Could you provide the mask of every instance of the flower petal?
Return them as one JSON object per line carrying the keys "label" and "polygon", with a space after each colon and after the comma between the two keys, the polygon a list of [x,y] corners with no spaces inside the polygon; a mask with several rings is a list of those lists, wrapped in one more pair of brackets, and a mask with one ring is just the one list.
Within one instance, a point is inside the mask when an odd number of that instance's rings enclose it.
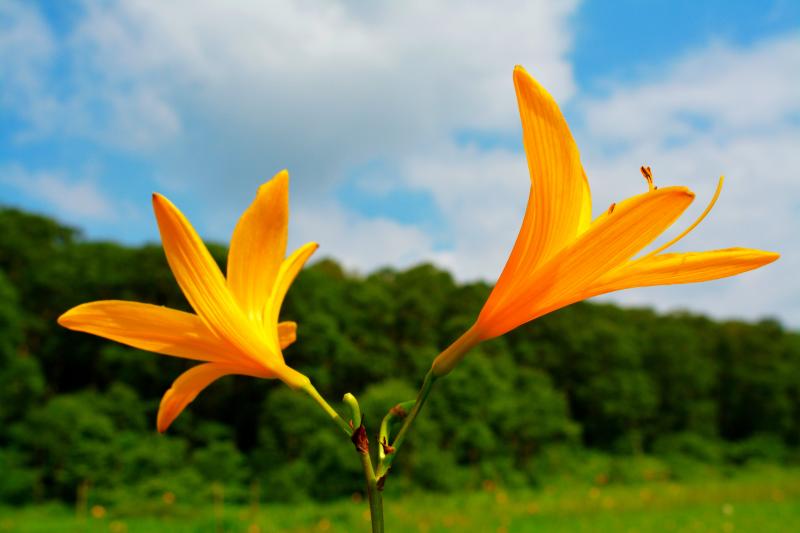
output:
{"label": "flower petal", "polygon": [[521,229],[513,249],[497,284],[498,290],[504,291],[506,285],[517,279],[521,272],[529,273],[537,266],[545,262],[588,227],[591,219],[591,198],[587,179],[580,161],[579,153],[568,126],[555,101],[550,94],[533,79],[523,68],[518,66],[513,73],[523,131],[523,139],[531,180],[531,187],[528,204]]}
{"label": "flower petal", "polygon": [[537,317],[580,299],[583,292],[594,280],[628,260],[657,237],[673,223],[693,200],[694,194],[685,187],[667,187],[632,197],[618,204],[613,212],[602,215],[582,234],[546,264],[526,275],[516,284],[507,298],[495,297],[496,290],[492,292],[477,320],[484,339],[495,337]]}
{"label": "flower petal", "polygon": [[741,248],[730,248],[715,251],[661,254],[635,261],[614,270],[596,280],[587,291],[591,296],[634,287],[689,283],[707,281],[735,275],[758,268],[779,259],[779,254],[760,250]]}
{"label": "flower petal", "polygon": [[277,323],[281,307],[286,294],[291,284],[305,263],[318,248],[318,244],[311,242],[300,247],[287,258],[282,263],[275,281],[264,316],[265,325]]}
{"label": "flower petal", "polygon": [[140,349],[178,357],[206,361],[227,361],[236,360],[238,351],[226,341],[217,337],[196,315],[160,306],[134,302],[109,300],[92,302],[74,307],[59,317],[58,323],[68,329],[85,332],[113,340]]}
{"label": "flower petal", "polygon": [[189,403],[193,401],[200,392],[214,381],[224,376],[232,374],[242,374],[257,377],[273,377],[265,372],[258,373],[250,370],[234,366],[214,363],[206,363],[191,368],[179,376],[174,382],[172,386],[163,396],[159,407],[157,419],[157,430],[163,433],[179,415]]}
{"label": "flower petal", "polygon": [[283,349],[295,342],[296,340],[297,323],[290,321],[278,323],[278,336],[281,349]]}
{"label": "flower petal", "polygon": [[237,347],[244,353],[269,365],[273,359],[281,358],[277,341],[271,347],[269,339],[249,322],[229,290],[218,266],[188,221],[174,205],[161,195],[155,194],[153,198],[154,209],[158,222],[166,257],[176,279],[188,300],[199,316],[219,337],[224,338]]}
{"label": "flower petal", "polygon": [[288,220],[288,172],[284,170],[259,188],[255,199],[239,220],[233,234],[228,257],[227,276],[227,284],[241,307],[251,319],[261,322],[263,311],[269,297],[273,283],[286,253]]}

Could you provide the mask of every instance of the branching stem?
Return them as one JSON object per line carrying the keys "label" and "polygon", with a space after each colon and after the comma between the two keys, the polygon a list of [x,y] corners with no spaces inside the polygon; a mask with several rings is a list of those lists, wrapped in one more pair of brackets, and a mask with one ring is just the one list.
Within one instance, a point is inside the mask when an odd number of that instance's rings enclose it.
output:
{"label": "branching stem", "polygon": [[394,453],[385,456],[383,461],[379,465],[377,476],[380,478],[387,474],[396,455],[404,441],[407,434],[410,428],[427,398],[431,390],[433,384],[437,378],[430,370],[425,377],[422,385],[418,393],[417,398],[411,411],[405,419],[401,428],[391,445],[394,449]]}

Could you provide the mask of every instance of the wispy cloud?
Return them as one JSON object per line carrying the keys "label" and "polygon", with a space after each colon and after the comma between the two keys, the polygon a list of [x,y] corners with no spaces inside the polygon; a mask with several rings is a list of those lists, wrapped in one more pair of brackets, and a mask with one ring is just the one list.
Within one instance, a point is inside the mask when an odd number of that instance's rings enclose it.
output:
{"label": "wispy cloud", "polygon": [[57,45],[47,24],[33,7],[19,2],[1,2],[0,7],[0,94],[0,109],[8,108],[25,120],[26,126],[23,130],[16,133],[15,137],[23,137],[33,130],[43,129],[45,125],[44,116],[54,108],[56,104],[48,93],[47,82]]}
{"label": "wispy cloud", "polygon": [[588,132],[607,142],[636,142],[663,143],[675,138],[685,141],[713,136],[723,140],[744,131],[759,133],[783,125],[796,125],[800,108],[797,89],[800,85],[800,33],[763,41],[751,47],[737,47],[718,42],[702,50],[695,50],[664,68],[650,70],[651,76],[630,86],[609,81],[610,93],[607,97],[585,103],[584,112]]}
{"label": "wispy cloud", "polygon": [[515,117],[513,102],[496,95],[507,92],[510,67],[519,61],[535,62],[542,77],[555,92],[565,98],[575,91],[566,55],[571,39],[566,26],[576,2],[527,2],[511,0],[492,4],[435,3],[421,2],[354,4],[339,1],[317,6],[293,2],[238,2],[235,7],[202,0],[187,4],[143,1],[127,2],[86,2],[84,15],[57,47],[62,66],[58,95],[44,88],[40,100],[56,100],[58,109],[50,115],[49,128],[135,150],[144,150],[159,161],[164,186],[189,188],[232,206],[240,203],[256,181],[281,168],[290,167],[306,195],[322,196],[350,167],[378,157],[398,157],[449,137],[456,128],[505,128]]}
{"label": "wispy cloud", "polygon": [[[291,227],[293,235],[309,235],[309,239],[321,243],[319,257],[332,257],[341,262],[350,269],[365,273],[379,266],[407,267],[420,261],[433,246],[433,239],[421,229],[412,225],[404,225],[382,217],[368,218],[347,211],[334,204],[324,206],[316,206],[310,209],[301,209],[294,213]],[[292,240],[299,246],[300,242],[296,237]]]}
{"label": "wispy cloud", "polygon": [[103,222],[116,221],[120,215],[110,199],[102,192],[93,180],[70,180],[57,172],[32,172],[17,166],[0,167],[0,184],[12,188],[60,216],[72,221],[98,221]]}

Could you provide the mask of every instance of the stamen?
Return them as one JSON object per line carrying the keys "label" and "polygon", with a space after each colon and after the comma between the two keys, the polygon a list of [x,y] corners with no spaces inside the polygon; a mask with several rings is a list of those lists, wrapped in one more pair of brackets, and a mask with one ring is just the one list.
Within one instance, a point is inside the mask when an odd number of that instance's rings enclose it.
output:
{"label": "stamen", "polygon": [[648,183],[649,191],[654,191],[657,187],[655,187],[651,169],[649,166],[641,166],[640,171]]}
{"label": "stamen", "polygon": [[648,258],[667,249],[679,241],[693,230],[708,214],[715,204],[721,192],[721,190],[724,180],[724,176],[721,176],[714,194],[708,205],[701,215],[685,230],[679,235],[670,241],[643,257],[642,259]]}
{"label": "stamen", "polygon": [[609,215],[613,213],[614,209],[615,209],[616,203],[612,203],[609,207],[607,213]]}

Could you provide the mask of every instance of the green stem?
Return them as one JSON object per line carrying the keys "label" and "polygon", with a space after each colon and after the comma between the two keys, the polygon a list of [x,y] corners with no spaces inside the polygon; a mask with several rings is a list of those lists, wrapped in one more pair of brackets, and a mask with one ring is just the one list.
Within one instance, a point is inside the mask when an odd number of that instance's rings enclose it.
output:
{"label": "green stem", "polygon": [[437,356],[425,378],[419,391],[413,408],[405,420],[392,445],[393,453],[384,455],[379,465],[377,475],[379,480],[385,476],[391,467],[392,463],[405,439],[408,432],[425,402],[436,379],[449,373],[471,349],[484,339],[478,326],[474,325]]}
{"label": "green stem", "polygon": [[313,398],[333,420],[355,443],[358,437],[363,438],[361,450],[357,444],[366,480],[372,527],[372,533],[384,533],[383,508],[382,495],[377,485],[377,481],[368,450],[368,443],[362,423],[360,409],[357,401],[353,395],[349,393],[345,395],[344,400],[350,407],[353,412],[353,416],[358,419],[358,423],[352,427],[343,420],[340,416],[327,402],[310,382],[300,388]]}
{"label": "green stem", "polygon": [[410,428],[426,400],[431,390],[433,383],[437,378],[432,371],[429,371],[425,377],[422,385],[418,393],[417,398],[411,411],[405,419],[401,428],[392,444],[394,449],[394,453],[385,456],[384,460],[379,464],[378,473],[378,478],[385,476],[388,472],[392,463],[405,439]]}
{"label": "green stem", "polygon": [[377,481],[370,457],[368,453],[361,453],[360,455],[366,479],[372,529],[372,533],[384,533],[383,505],[381,493],[377,486]]}
{"label": "green stem", "polygon": [[301,387],[303,391],[313,398],[343,431],[349,436],[353,434],[353,427],[352,429],[327,402],[319,393],[310,382],[308,384]]}
{"label": "green stem", "polygon": [[380,426],[378,440],[380,446],[379,449],[379,457],[380,463],[383,463],[386,455],[383,444],[389,444],[389,440],[390,436],[389,427],[393,419],[398,418],[404,419],[415,405],[415,400],[399,403],[388,412],[383,419]]}

